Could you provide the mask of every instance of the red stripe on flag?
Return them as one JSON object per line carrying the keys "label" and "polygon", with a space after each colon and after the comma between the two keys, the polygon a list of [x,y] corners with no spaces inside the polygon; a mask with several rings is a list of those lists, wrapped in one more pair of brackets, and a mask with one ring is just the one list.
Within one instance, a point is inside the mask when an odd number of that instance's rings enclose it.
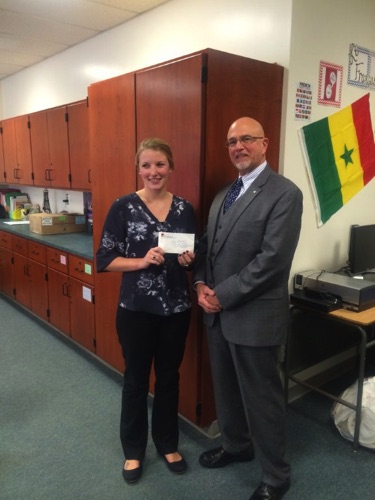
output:
{"label": "red stripe on flag", "polygon": [[360,159],[363,172],[363,179],[365,186],[375,175],[375,146],[371,120],[369,101],[369,93],[352,104],[352,108],[353,120],[356,130],[359,148]]}

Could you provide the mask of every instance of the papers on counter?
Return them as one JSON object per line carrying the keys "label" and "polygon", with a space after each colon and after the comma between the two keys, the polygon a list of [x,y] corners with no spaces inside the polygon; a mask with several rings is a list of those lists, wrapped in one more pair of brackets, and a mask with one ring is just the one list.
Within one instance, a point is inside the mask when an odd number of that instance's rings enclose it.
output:
{"label": "papers on counter", "polygon": [[27,220],[21,220],[19,221],[4,221],[5,224],[12,225],[29,224],[29,221]]}

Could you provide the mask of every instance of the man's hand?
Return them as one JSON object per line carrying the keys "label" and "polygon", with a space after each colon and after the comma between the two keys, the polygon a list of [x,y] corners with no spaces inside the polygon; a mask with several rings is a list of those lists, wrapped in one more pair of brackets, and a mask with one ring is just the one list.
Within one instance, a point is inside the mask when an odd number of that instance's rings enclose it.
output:
{"label": "man's hand", "polygon": [[198,299],[198,303],[203,309],[207,313],[216,313],[222,310],[222,308],[216,295],[214,291],[206,285],[202,283],[197,283],[196,288]]}

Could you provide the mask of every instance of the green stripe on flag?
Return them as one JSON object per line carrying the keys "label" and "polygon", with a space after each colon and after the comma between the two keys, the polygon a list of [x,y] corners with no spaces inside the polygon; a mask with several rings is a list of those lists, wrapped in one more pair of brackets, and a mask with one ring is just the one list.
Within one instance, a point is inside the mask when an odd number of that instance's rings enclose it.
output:
{"label": "green stripe on flag", "polygon": [[324,118],[303,128],[304,139],[310,163],[311,172],[315,185],[316,193],[319,200],[321,223],[325,223],[337,210],[343,206],[341,190],[341,185],[338,173],[331,141],[328,119]]}

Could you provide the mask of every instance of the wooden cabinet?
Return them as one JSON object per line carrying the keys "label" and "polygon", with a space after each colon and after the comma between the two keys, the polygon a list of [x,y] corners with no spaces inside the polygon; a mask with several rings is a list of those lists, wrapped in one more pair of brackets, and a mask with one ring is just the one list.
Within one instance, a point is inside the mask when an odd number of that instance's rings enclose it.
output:
{"label": "wooden cabinet", "polygon": [[47,281],[46,252],[44,246],[21,237],[13,236],[13,254],[15,299],[25,307],[29,309],[40,318],[46,321],[48,320],[48,292]]}
{"label": "wooden cabinet", "polygon": [[9,297],[14,299],[14,269],[13,264],[12,241],[12,235],[4,231],[0,231],[0,291]]}
{"label": "wooden cabinet", "polygon": [[14,268],[15,290],[15,299],[22,305],[31,310],[31,289],[28,271],[27,244],[27,240],[21,237],[13,236],[13,260]]}
{"label": "wooden cabinet", "polygon": [[70,335],[70,313],[68,289],[68,275],[55,270],[51,268],[48,268],[48,283],[49,305],[49,320],[51,324],[59,330],[67,335]]}
{"label": "wooden cabinet", "polygon": [[70,315],[69,294],[68,285],[69,287],[68,266],[68,254],[47,246],[48,285],[49,303],[49,320],[52,325],[67,335],[70,335]]}
{"label": "wooden cabinet", "polygon": [[[89,86],[90,139],[93,174],[94,250],[98,247],[104,218],[112,201],[118,196],[135,190],[137,175],[134,168],[134,156],[137,145],[144,137],[157,136],[169,141],[174,154],[175,168],[169,190],[191,201],[195,209],[201,230],[205,226],[209,206],[217,191],[236,177],[236,170],[230,163],[225,143],[228,127],[236,118],[249,115],[261,122],[270,141],[268,160],[273,170],[278,170],[283,74],[282,67],[210,49],[206,49],[192,54],[126,75]],[[209,424],[215,417],[209,366],[201,313],[195,304],[181,372],[180,412],[190,420],[202,426]],[[120,350],[117,341],[114,322],[119,290],[119,277],[106,272],[96,278],[96,331],[98,355],[113,366],[118,367]]]}
{"label": "wooden cabinet", "polygon": [[4,169],[5,173],[4,176],[6,182],[17,182],[16,178],[14,178],[15,174],[17,175],[17,168],[18,164],[17,160],[16,143],[14,120],[12,117],[11,119],[2,120],[3,151],[4,157]]}
{"label": "wooden cabinet", "polygon": [[9,296],[41,318],[91,351],[95,353],[95,319],[93,262],[39,243],[20,236],[10,235],[6,232],[0,231],[0,291]]}
{"label": "wooden cabinet", "polygon": [[88,105],[87,100],[67,105],[68,121],[69,143],[71,182],[71,189],[91,190],[91,167],[90,158],[89,135],[89,126]]}
{"label": "wooden cabinet", "polygon": [[94,287],[93,262],[73,255],[69,255],[69,286],[70,308],[71,335],[73,339],[88,349],[95,352],[95,326]]}
{"label": "wooden cabinet", "polygon": [[28,240],[28,253],[29,263],[28,261],[29,268],[28,272],[30,277],[31,285],[31,309],[37,316],[46,321],[48,321],[49,300],[48,299],[48,286],[47,279],[48,279],[46,263],[46,246],[33,241]]}
{"label": "wooden cabinet", "polygon": [[[14,118],[14,123],[16,139],[17,161],[17,168],[16,181],[21,184],[32,185],[33,183],[33,170],[31,150],[30,124],[28,114]],[[8,178],[8,182],[14,182],[10,181]]]}
{"label": "wooden cabinet", "polygon": [[270,166],[276,171],[278,170],[280,135],[283,67],[210,49],[209,49],[160,65],[136,72],[136,94],[137,140],[138,144],[144,137],[157,135],[162,137],[170,143],[173,150],[176,168],[170,186],[172,191],[188,199],[196,209],[203,228],[205,226],[208,210],[212,200],[220,188],[233,181],[236,176],[236,171],[229,160],[225,142],[229,126],[237,117],[250,116],[261,122],[270,141],[267,156]]}
{"label": "wooden cabinet", "polygon": [[[137,176],[134,164],[134,159],[136,146],[135,135],[135,106],[134,75],[130,74],[118,77],[89,86],[89,110],[90,142],[93,173],[93,180],[92,185],[94,224],[93,228],[94,250],[98,247],[104,220],[113,201],[119,196],[135,189]],[[115,320],[120,282],[120,273],[102,273],[95,276],[95,288],[96,300],[95,315],[96,337],[96,352],[99,357],[122,372],[124,366],[115,326]]]}
{"label": "wooden cabinet", "polygon": [[67,116],[66,105],[29,114],[30,122],[30,129],[32,149],[32,155],[34,174],[34,185],[59,188],[70,188],[70,174],[69,151]]}
{"label": "wooden cabinet", "polygon": [[89,350],[95,353],[95,319],[93,262],[85,259],[48,247],[47,252],[49,299],[49,320],[51,324]]}
{"label": "wooden cabinet", "polygon": [[31,151],[29,120],[28,115],[24,115],[2,121],[3,138],[4,170],[4,179],[7,183],[33,185],[33,171]]}

